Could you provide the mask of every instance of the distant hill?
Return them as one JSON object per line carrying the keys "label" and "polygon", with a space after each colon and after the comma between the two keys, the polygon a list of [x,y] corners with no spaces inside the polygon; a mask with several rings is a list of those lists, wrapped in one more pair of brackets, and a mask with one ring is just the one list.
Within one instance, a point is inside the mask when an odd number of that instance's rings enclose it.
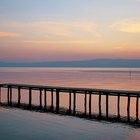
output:
{"label": "distant hill", "polygon": [[131,67],[133,67],[140,68],[140,60],[138,59],[97,59],[93,60],[89,60],[73,61],[53,61],[49,62],[51,61],[41,62],[0,62],[0,67],[128,67],[126,68]]}

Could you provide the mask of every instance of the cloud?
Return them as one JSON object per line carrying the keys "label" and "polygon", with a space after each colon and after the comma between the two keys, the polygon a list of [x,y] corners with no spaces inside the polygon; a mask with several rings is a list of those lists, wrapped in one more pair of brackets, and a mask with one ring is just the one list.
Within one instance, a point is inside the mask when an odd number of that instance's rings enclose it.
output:
{"label": "cloud", "polygon": [[111,25],[111,28],[118,31],[132,33],[140,33],[140,19],[132,18],[133,19],[128,19],[120,21],[117,22]]}
{"label": "cloud", "polygon": [[15,33],[7,32],[0,32],[0,37],[18,37],[23,35]]}
{"label": "cloud", "polygon": [[44,39],[44,40],[67,41],[65,40],[70,41],[70,40],[75,41],[79,40],[92,41],[100,37],[100,35],[97,31],[97,26],[94,22],[90,21],[86,22],[88,21],[34,21],[32,22],[25,22],[27,23],[21,22],[10,22],[10,24],[6,23],[5,22],[2,26],[2,23],[0,23],[2,28],[3,27],[10,30],[11,28],[14,29],[19,32],[19,31],[25,34],[26,37],[27,35],[27,39],[33,40],[36,39],[39,41]]}

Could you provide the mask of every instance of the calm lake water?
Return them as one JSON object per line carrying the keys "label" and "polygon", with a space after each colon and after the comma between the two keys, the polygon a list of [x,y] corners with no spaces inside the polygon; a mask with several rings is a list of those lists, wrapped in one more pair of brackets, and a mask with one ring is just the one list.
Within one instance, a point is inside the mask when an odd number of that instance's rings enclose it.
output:
{"label": "calm lake water", "polygon": [[[68,116],[64,116],[56,115],[48,113],[41,113],[25,111],[20,110],[16,109],[8,109],[0,107],[0,132],[1,140],[12,139],[16,139],[20,140],[25,139],[50,139],[54,140],[61,139],[72,139],[76,140],[79,139],[88,140],[92,139],[103,140],[138,140],[140,136],[140,129],[131,126],[118,123],[114,123],[91,121],[86,120],[72,117]],[[76,68],[0,68],[0,83],[11,83],[32,84],[52,86],[77,87],[108,89],[139,90],[140,91],[140,68]],[[117,97],[110,97],[109,104],[110,105],[109,112],[111,114],[116,114],[117,106]],[[127,98],[122,96],[121,101],[121,108],[120,112],[122,116],[126,116]],[[78,95],[77,99],[76,110],[83,111],[84,97],[83,95]],[[61,93],[60,106],[67,108],[68,106],[68,95]],[[98,96],[94,95],[92,98],[92,107],[93,105],[92,112],[94,113],[98,112]],[[130,113],[133,118],[136,115],[135,108],[136,99],[132,97],[130,105],[131,109]],[[33,104],[39,104],[38,97],[39,93],[34,91]],[[28,94],[22,94],[22,102],[28,103]],[[102,108],[103,114],[105,111],[105,100],[103,96]],[[17,91],[13,90],[14,94],[13,100],[17,102]],[[2,94],[2,100],[6,102],[6,94]],[[48,93],[48,103],[50,103],[50,93]],[[7,92],[4,89],[2,92],[3,93]],[[26,93],[28,91],[22,91],[22,93]],[[139,116],[140,119],[140,113]]]}

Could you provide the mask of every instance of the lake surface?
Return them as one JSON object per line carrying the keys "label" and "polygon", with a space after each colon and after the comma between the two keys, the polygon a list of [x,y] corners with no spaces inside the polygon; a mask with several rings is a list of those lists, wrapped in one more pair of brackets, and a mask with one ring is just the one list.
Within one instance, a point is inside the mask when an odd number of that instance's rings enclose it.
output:
{"label": "lake surface", "polygon": [[[0,107],[0,135],[2,140],[11,139],[16,139],[20,140],[25,139],[50,139],[54,140],[61,139],[61,140],[66,139],[84,139],[88,140],[92,139],[109,140],[138,140],[140,136],[140,129],[135,127],[117,123],[113,123],[92,121],[86,120],[68,116],[64,116],[56,115],[48,113],[41,113],[25,111],[20,110],[16,109],[8,109]],[[0,83],[12,83],[29,84],[33,84],[51,86],[78,87],[88,88],[111,89],[136,90],[140,91],[140,68],[0,68]],[[109,101],[110,108],[109,111],[110,114],[116,114],[117,106],[117,97],[111,97]],[[127,98],[123,97],[121,99],[121,109],[120,111],[122,116],[126,116]],[[77,100],[77,111],[83,111],[84,95],[78,95]],[[60,106],[68,108],[68,95],[62,94],[61,93]],[[98,104],[97,100],[98,98],[95,94],[92,100],[92,106],[95,106],[92,110],[93,114],[94,113],[98,112]],[[130,105],[131,109],[130,113],[133,118],[135,115],[135,107],[136,99],[132,97]],[[38,96],[39,93],[35,92],[33,101],[34,105],[39,103]],[[28,100],[27,94],[23,94],[28,91],[23,91],[22,98],[22,102],[26,103]],[[105,111],[105,100],[103,97],[102,106],[103,114]],[[15,94],[13,98],[14,101],[17,101],[17,92],[15,89]],[[6,102],[6,94],[2,94],[2,100]],[[48,92],[48,104],[50,96]],[[4,89],[2,92],[3,93],[7,92]]]}

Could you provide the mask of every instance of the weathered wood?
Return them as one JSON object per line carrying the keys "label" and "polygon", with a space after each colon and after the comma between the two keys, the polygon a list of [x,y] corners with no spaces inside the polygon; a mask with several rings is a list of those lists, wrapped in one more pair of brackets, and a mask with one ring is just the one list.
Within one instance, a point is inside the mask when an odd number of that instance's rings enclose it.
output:
{"label": "weathered wood", "polygon": [[73,94],[73,115],[75,115],[76,111],[76,91],[74,91]]}
{"label": "weathered wood", "polygon": [[117,105],[118,113],[118,118],[120,118],[120,94],[118,94],[118,101]]}
{"label": "weathered wood", "polygon": [[69,114],[71,114],[71,89],[69,92]]}
{"label": "weathered wood", "polygon": [[91,99],[92,97],[90,91],[89,93],[89,117],[91,117]]}
{"label": "weathered wood", "polygon": [[42,89],[40,89],[40,109],[42,109]]}
{"label": "weathered wood", "polygon": [[1,85],[0,87],[0,105],[1,103]]}
{"label": "weathered wood", "polygon": [[106,95],[106,118],[108,118],[108,92]]}
{"label": "weathered wood", "polygon": [[99,110],[99,116],[100,118],[102,114],[101,107],[101,93],[99,93],[99,104],[98,102]]}
{"label": "weathered wood", "polygon": [[46,93],[47,95],[46,91],[47,92],[45,88],[44,90],[44,108],[46,111],[47,107],[47,96]]}
{"label": "weathered wood", "polygon": [[56,90],[56,113],[60,112],[59,111],[59,90]]}
{"label": "weathered wood", "polygon": [[10,85],[10,105],[12,105],[12,87]]}
{"label": "weathered wood", "polygon": [[130,95],[128,95],[127,108],[127,117],[129,123],[130,120]]}
{"label": "weathered wood", "polygon": [[18,88],[18,105],[20,108],[21,96],[21,90],[19,86]]}
{"label": "weathered wood", "polygon": [[136,122],[140,121],[139,120],[139,116],[138,118],[139,112],[139,95],[137,95],[136,102]]}
{"label": "weathered wood", "polygon": [[84,102],[85,100],[84,104],[85,110],[85,115],[87,115],[87,92],[85,92],[85,99]]}
{"label": "weathered wood", "polygon": [[7,92],[7,100],[8,106],[10,102],[9,99],[10,95],[9,97],[10,91],[10,89],[8,85]]}
{"label": "weathered wood", "polygon": [[31,108],[32,104],[32,90],[33,89],[29,88],[29,108]]}
{"label": "weathered wood", "polygon": [[53,105],[53,89],[51,89],[51,110],[53,111],[54,106]]}

